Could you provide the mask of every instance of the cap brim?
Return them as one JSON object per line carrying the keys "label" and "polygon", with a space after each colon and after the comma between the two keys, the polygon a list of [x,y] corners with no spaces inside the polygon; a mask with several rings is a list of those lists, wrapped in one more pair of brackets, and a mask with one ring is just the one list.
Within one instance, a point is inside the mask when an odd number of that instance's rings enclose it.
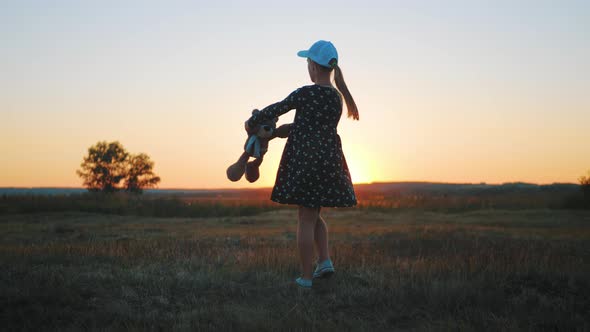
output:
{"label": "cap brim", "polygon": [[296,54],[300,57],[308,58],[309,52],[308,50],[303,50],[301,51],[300,51]]}

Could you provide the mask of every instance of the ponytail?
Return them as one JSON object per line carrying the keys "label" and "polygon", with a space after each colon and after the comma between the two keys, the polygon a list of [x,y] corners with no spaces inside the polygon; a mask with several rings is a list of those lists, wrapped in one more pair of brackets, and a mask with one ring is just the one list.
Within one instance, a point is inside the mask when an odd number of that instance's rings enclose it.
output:
{"label": "ponytail", "polygon": [[348,112],[348,117],[355,120],[359,120],[359,115],[358,110],[356,104],[345,83],[342,72],[340,68],[337,63],[333,62],[332,66],[335,72],[334,77],[335,82],[338,89],[340,91],[344,98]]}

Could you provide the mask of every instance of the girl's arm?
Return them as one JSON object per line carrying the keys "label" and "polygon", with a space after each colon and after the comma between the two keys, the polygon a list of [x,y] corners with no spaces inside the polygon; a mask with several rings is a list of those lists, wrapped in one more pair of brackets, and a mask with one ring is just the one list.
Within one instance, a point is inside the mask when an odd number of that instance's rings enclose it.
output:
{"label": "girl's arm", "polygon": [[301,100],[301,89],[297,89],[282,101],[273,104],[266,107],[258,113],[253,115],[247,120],[245,125],[246,129],[255,127],[262,122],[272,119],[286,113],[287,112],[298,107]]}

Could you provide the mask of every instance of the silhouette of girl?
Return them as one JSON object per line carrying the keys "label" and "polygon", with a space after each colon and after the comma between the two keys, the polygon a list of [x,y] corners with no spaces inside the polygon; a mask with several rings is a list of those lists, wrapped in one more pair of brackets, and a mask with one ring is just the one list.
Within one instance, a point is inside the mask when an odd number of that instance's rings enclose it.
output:
{"label": "silhouette of girl", "polygon": [[[338,65],[338,57],[337,50],[331,42],[320,40],[313,44],[310,49],[298,52],[298,56],[307,58],[309,77],[314,84],[298,88],[282,101],[269,105],[246,121],[245,126],[247,131],[263,121],[277,117],[295,108],[296,112],[284,149],[278,170],[275,184],[271,196],[271,200],[283,204],[294,204],[299,206],[298,215],[297,242],[302,272],[302,276],[295,280],[300,287],[311,288],[313,278],[322,278],[331,276],[335,270],[329,254],[327,225],[320,215],[320,207],[348,207],[356,205],[357,201],[337,130],[342,111],[342,96],[348,109],[348,117],[359,120],[357,107],[344,81],[342,72]],[[313,270],[314,241],[317,248],[319,258],[314,272]],[[338,91],[331,83],[332,71]]]}

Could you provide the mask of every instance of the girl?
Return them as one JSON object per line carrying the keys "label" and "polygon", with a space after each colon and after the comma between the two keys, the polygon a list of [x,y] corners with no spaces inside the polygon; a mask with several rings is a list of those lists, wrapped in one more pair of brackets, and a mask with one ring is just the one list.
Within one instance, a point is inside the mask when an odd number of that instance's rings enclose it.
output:
{"label": "girl", "polygon": [[[281,159],[271,197],[272,201],[284,204],[295,204],[299,206],[298,215],[297,242],[302,272],[302,276],[295,280],[300,287],[311,288],[313,278],[321,278],[330,276],[335,272],[328,250],[328,231],[326,223],[320,215],[320,207],[351,207],[357,203],[349,171],[343,152],[337,127],[342,111],[342,95],[348,110],[348,116],[358,121],[359,117],[356,105],[344,81],[342,72],[338,65],[338,57],[337,50],[331,42],[321,40],[314,43],[309,50],[297,52],[298,56],[307,58],[310,79],[315,84],[298,88],[282,101],[268,106],[245,122],[246,131],[265,120],[279,116],[293,109],[297,109]],[[313,267],[314,241],[317,248],[319,257],[316,269],[312,272]],[[331,83],[332,71],[338,91]]]}

